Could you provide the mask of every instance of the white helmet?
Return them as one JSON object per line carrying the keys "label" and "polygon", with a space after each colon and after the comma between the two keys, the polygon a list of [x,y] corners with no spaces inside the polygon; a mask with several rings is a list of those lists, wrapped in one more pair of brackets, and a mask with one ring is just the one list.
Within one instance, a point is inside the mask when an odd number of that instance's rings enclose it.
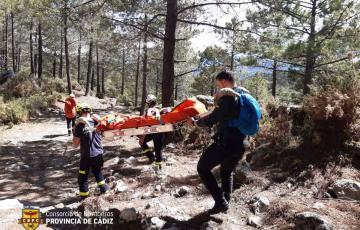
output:
{"label": "white helmet", "polygon": [[70,94],[69,96],[72,98],[75,98],[75,94],[71,93]]}
{"label": "white helmet", "polygon": [[151,94],[149,94],[146,98],[146,103],[156,102],[154,103],[156,103],[157,98],[155,98],[157,97]]}

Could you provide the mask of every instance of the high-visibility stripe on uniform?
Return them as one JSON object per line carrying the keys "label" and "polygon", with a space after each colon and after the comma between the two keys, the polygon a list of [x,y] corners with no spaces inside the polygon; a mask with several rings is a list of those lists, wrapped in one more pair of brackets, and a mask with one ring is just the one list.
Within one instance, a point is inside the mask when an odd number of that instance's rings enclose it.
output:
{"label": "high-visibility stripe on uniform", "polygon": [[86,174],[86,171],[84,170],[79,170],[79,174]]}
{"label": "high-visibility stripe on uniform", "polygon": [[153,150],[150,148],[148,148],[144,150],[143,150],[142,154],[143,153],[151,152]]}
{"label": "high-visibility stripe on uniform", "polygon": [[88,196],[89,194],[89,192],[80,192],[80,196]]}
{"label": "high-visibility stripe on uniform", "polygon": [[100,186],[105,184],[105,181],[103,180],[97,183],[99,187]]}
{"label": "high-visibility stripe on uniform", "polygon": [[155,161],[154,164],[157,165],[161,165],[162,164],[161,160],[160,162]]}

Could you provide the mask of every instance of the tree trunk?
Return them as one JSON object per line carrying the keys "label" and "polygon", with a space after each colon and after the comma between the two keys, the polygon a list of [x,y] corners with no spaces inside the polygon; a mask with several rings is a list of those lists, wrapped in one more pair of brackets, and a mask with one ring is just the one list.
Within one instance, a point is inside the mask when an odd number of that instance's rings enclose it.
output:
{"label": "tree trunk", "polygon": [[316,30],[315,28],[316,24],[317,4],[317,0],[313,0],[312,3],[311,21],[310,24],[310,34],[307,42],[306,55],[306,60],[304,78],[304,84],[303,93],[304,95],[309,93],[310,91],[309,85],[311,84],[317,54],[315,52]]}
{"label": "tree trunk", "polygon": [[105,75],[104,71],[105,73],[104,66],[102,66],[101,70],[102,68],[102,95],[105,96]]}
{"label": "tree trunk", "polygon": [[174,95],[175,95],[174,98],[176,101],[178,98],[178,84],[176,81],[175,88],[174,92],[175,90]]}
{"label": "tree trunk", "polygon": [[230,70],[233,71],[234,67],[234,56],[235,56],[234,52],[235,54],[234,49],[234,43],[232,46],[231,54],[231,58],[230,62],[231,60],[230,66]]}
{"label": "tree trunk", "polygon": [[38,28],[38,78],[41,79],[42,75],[42,60],[43,62],[42,57],[42,29],[41,24],[39,21]]}
{"label": "tree trunk", "polygon": [[56,53],[54,50],[53,57],[53,68],[52,73],[54,78],[56,78]]}
{"label": "tree trunk", "polygon": [[272,94],[275,99],[276,95],[276,91],[277,77],[277,60],[274,60],[273,65],[273,70],[272,75],[273,79],[272,86]]}
{"label": "tree trunk", "polygon": [[[69,95],[72,91],[72,88],[70,72],[70,68],[69,53],[68,45],[67,34],[67,22],[68,18],[67,11],[67,5],[65,5],[64,18],[64,36],[65,60],[66,67],[67,85]],[[67,4],[66,1],[65,4]]]}
{"label": "tree trunk", "polygon": [[148,36],[147,31],[148,27],[147,20],[147,16],[145,13],[144,37],[143,40],[143,70],[142,89],[142,98],[141,102],[140,115],[142,115],[144,114],[146,98],[147,94],[147,76],[148,72],[147,63],[147,40]]}
{"label": "tree trunk", "polygon": [[122,54],[122,80],[121,91],[121,95],[124,95],[125,83],[125,50],[123,47]]}
{"label": "tree trunk", "polygon": [[139,80],[140,64],[141,47],[141,36],[139,39],[138,51],[137,56],[136,73],[135,90],[135,100],[134,98],[135,103],[134,104],[136,108],[138,104],[138,86]]}
{"label": "tree trunk", "polygon": [[97,63],[96,70],[97,77],[96,94],[98,98],[100,95],[100,70],[99,57],[98,44],[96,44],[96,61]]}
{"label": "tree trunk", "polygon": [[13,12],[10,13],[11,21],[11,29],[12,45],[12,55],[13,71],[16,72],[17,70],[16,65],[16,61],[15,56],[16,58],[15,51],[15,45],[14,28],[14,17]]}
{"label": "tree trunk", "polygon": [[167,0],[167,8],[166,21],[164,41],[163,60],[162,83],[162,106],[165,107],[173,105],[173,94],[175,73],[174,72],[174,63],[175,41],[175,36],[177,20],[177,0]]}
{"label": "tree trunk", "polygon": [[36,52],[34,55],[34,74],[36,77],[37,73],[38,60],[38,56]]}
{"label": "tree trunk", "polygon": [[94,83],[95,76],[95,71],[93,66],[91,69],[91,87],[90,85],[91,91],[95,91],[94,90],[95,81]]}
{"label": "tree trunk", "polygon": [[20,72],[21,68],[21,51],[22,51],[21,47],[18,48],[17,57],[17,72]]}
{"label": "tree trunk", "polygon": [[89,48],[88,61],[87,76],[86,85],[86,89],[85,96],[87,96],[89,94],[91,75],[92,57],[92,54],[93,42],[92,38],[90,38]]}
{"label": "tree trunk", "polygon": [[5,45],[4,43],[4,66],[5,70],[8,70],[8,17],[9,16],[5,15],[4,26],[5,26],[4,41]]}
{"label": "tree trunk", "polygon": [[34,72],[34,67],[33,52],[33,20],[31,20],[30,29],[30,39],[29,37],[30,44],[30,69],[31,75],[34,75],[35,71]]}
{"label": "tree trunk", "polygon": [[60,57],[59,64],[59,78],[62,78],[63,76],[63,30],[61,27],[60,42],[60,55],[59,59]]}
{"label": "tree trunk", "polygon": [[77,67],[78,82],[80,85],[81,73],[81,45],[82,35],[80,30],[79,32],[79,45],[78,50],[77,65],[78,69]]}
{"label": "tree trunk", "polygon": [[155,92],[155,96],[158,97],[158,90],[159,86],[158,88],[159,82],[159,69],[160,68],[156,67],[156,77]]}

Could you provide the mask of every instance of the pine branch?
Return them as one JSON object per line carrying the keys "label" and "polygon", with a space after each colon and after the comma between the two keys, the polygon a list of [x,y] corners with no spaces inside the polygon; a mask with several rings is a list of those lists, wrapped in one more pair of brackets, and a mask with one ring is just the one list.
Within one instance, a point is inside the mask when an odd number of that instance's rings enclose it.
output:
{"label": "pine branch", "polygon": [[251,1],[247,2],[240,2],[242,3],[236,2],[223,2],[225,3],[217,2],[204,3],[198,4],[194,4],[190,6],[186,7],[183,8],[177,11],[177,14],[180,14],[188,10],[200,7],[214,5],[220,6],[221,5],[236,5],[251,4],[258,1]]}

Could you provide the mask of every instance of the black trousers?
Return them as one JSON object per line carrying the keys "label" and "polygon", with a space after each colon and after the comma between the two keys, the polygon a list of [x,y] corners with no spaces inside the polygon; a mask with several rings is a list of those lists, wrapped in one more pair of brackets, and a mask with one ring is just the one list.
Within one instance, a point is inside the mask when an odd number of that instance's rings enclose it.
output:
{"label": "black trousers", "polygon": [[85,197],[89,195],[88,180],[89,171],[91,170],[94,175],[94,176],[99,187],[101,192],[106,192],[108,189],[107,185],[106,185],[102,174],[101,171],[103,164],[103,160],[102,155],[97,155],[99,156],[87,158],[83,158],[80,160],[80,164],[78,180],[80,192],[80,196]]}
{"label": "black trousers", "polygon": [[75,123],[76,117],[72,118],[67,118],[66,116],[67,128],[69,130],[73,129],[71,128],[75,126]]}
{"label": "black trousers", "polygon": [[154,156],[153,153],[150,148],[147,144],[149,141],[153,141],[154,145],[155,156],[155,160],[156,162],[160,162],[163,160],[162,155],[163,138],[163,134],[161,133],[158,133],[154,134],[149,134],[145,136],[143,144],[141,146],[142,149],[145,154],[150,158]]}
{"label": "black trousers", "polygon": [[[220,202],[224,199],[224,195],[229,201],[233,188],[233,172],[245,151],[243,144],[243,139],[235,141],[229,141],[225,144],[220,144],[221,141],[215,142],[206,149],[200,158],[198,163],[197,168],[198,173],[202,180],[204,184],[216,202]],[[220,171],[222,184],[221,188],[219,187],[215,177],[211,171],[217,165],[221,165]]]}

